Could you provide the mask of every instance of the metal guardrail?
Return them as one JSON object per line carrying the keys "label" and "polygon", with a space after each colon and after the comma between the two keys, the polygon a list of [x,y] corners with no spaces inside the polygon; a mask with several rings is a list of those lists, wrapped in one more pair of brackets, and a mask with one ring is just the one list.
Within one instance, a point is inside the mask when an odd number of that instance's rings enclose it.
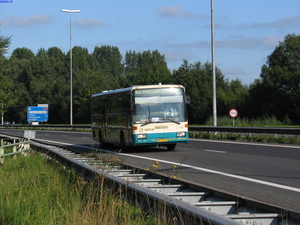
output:
{"label": "metal guardrail", "polygon": [[[23,153],[28,151],[29,149],[30,151],[30,142],[32,141],[23,141],[16,143],[16,139],[13,140],[13,144],[8,144],[4,145],[4,141],[5,140],[1,139],[0,152],[0,165],[3,165],[4,163],[4,157],[9,156],[10,156]],[[9,148],[7,147],[13,147],[13,151],[5,154],[5,148]],[[18,149],[19,149],[17,152],[17,146],[19,146]]]}
{"label": "metal guardrail", "polygon": [[91,130],[91,126],[85,125],[45,125],[41,124],[39,125],[0,125],[0,130],[1,128],[6,129],[33,129],[37,130],[50,129],[67,130],[75,130],[86,129]]}
{"label": "metal guardrail", "polygon": [[254,133],[259,134],[277,134],[296,135],[300,135],[300,128],[283,128],[263,127],[208,127],[194,126],[190,126],[188,131],[208,132],[215,132],[242,133],[246,133],[250,134]]}
{"label": "metal guardrail", "polygon": [[[223,127],[197,126],[193,126],[189,125],[189,131],[202,132],[211,132],[234,133],[263,134],[275,134],[296,135],[300,135],[300,128],[285,128],[263,127]],[[37,126],[25,125],[0,125],[0,127],[8,129],[11,128],[15,129],[19,128],[24,129],[34,129],[38,130],[45,129],[78,130],[82,129],[91,130],[91,126],[85,125],[41,125]]]}

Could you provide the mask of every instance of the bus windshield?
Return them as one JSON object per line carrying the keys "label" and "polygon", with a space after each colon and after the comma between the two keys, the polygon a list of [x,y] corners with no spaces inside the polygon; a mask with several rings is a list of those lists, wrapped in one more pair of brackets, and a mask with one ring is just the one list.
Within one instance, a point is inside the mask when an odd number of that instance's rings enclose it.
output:
{"label": "bus windshield", "polygon": [[137,123],[144,124],[160,122],[168,122],[172,121],[176,123],[178,122],[182,122],[186,120],[186,114],[184,98],[184,92],[183,88],[173,88],[161,88],[145,89],[141,89],[133,90],[133,99],[134,103],[133,112],[133,123]]}

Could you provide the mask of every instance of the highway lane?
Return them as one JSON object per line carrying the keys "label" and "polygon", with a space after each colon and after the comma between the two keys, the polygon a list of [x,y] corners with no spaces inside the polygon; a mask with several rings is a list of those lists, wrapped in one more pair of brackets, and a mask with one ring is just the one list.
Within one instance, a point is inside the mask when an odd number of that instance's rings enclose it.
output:
{"label": "highway lane", "polygon": [[[187,144],[182,144],[178,145],[175,151],[167,151],[166,148],[150,148],[136,149],[123,153],[115,153],[127,163],[138,166],[142,168],[150,168],[155,161],[159,162],[158,167],[160,172],[166,173],[170,176],[179,175],[180,179],[187,180],[230,193],[252,199],[256,199],[290,210],[300,212],[300,146],[289,146],[247,143],[243,143],[224,141],[200,140],[192,140]],[[58,142],[67,147],[85,146],[84,151],[90,151],[89,148],[97,148],[97,144],[91,138],[89,133],[62,132],[44,131],[36,131],[36,138]],[[12,135],[18,131],[10,130],[0,130],[0,133],[6,133]],[[19,131],[18,136],[23,136],[23,131]],[[72,144],[67,146],[66,143]],[[178,166],[174,169],[174,165]]]}

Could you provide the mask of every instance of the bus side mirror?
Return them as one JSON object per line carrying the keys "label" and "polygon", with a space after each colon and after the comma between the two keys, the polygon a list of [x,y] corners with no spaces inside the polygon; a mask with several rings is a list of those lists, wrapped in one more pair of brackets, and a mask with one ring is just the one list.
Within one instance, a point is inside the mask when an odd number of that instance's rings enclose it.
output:
{"label": "bus side mirror", "polygon": [[185,102],[186,104],[190,104],[191,103],[190,98],[190,96],[187,92],[185,95]]}

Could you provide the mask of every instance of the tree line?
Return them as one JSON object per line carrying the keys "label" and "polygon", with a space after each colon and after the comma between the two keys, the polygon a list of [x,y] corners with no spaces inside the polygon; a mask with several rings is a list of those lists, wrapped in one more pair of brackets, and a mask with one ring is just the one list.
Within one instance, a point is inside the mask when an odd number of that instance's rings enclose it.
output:
{"label": "tree line", "polygon": [[[191,97],[191,103],[188,107],[189,124],[203,124],[212,117],[212,64],[208,62],[198,62],[190,63],[185,59],[179,68],[172,71],[168,69],[164,56],[157,51],[145,51],[141,52],[129,51],[123,56],[117,47],[105,45],[95,47],[91,53],[85,48],[78,46],[72,47],[73,75],[73,124],[90,124],[90,96],[95,93],[135,85],[158,84],[182,84]],[[39,104],[49,104],[49,118],[48,123],[55,124],[70,124],[70,52],[65,53],[57,47],[46,49],[40,48],[36,54],[26,47],[14,49],[9,57],[5,57],[5,53],[11,42],[11,37],[0,36],[0,112],[4,112],[5,120],[17,123],[27,123],[27,107]],[[300,36],[293,34],[288,34],[269,56],[267,61],[262,67],[260,77],[249,85],[242,84],[240,79],[231,80],[227,79],[220,69],[216,66],[217,106],[217,116],[228,116],[228,111],[233,108],[238,109],[240,118],[255,119],[267,116],[273,116],[277,119],[292,124],[300,124]]]}

